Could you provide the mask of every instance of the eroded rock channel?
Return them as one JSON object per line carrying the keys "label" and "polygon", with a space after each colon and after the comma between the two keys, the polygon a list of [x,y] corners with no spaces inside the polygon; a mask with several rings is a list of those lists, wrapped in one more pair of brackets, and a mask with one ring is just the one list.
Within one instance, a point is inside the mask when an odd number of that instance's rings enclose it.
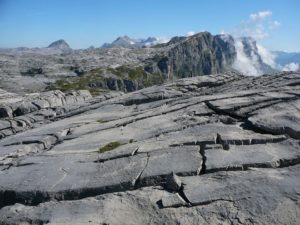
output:
{"label": "eroded rock channel", "polygon": [[67,94],[58,91],[22,96],[2,91],[0,101],[0,224],[298,224],[300,212],[300,98],[299,73],[284,73],[279,75],[251,78],[233,74],[220,74],[183,79],[160,86],[156,86],[128,94],[112,93],[94,98],[86,91]]}

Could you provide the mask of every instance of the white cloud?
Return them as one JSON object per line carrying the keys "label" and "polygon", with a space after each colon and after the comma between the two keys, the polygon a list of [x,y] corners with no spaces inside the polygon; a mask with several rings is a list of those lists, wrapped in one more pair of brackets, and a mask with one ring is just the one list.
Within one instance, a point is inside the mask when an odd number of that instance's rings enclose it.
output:
{"label": "white cloud", "polygon": [[233,33],[234,36],[239,36],[237,37],[244,36],[249,36],[259,41],[260,40],[264,39],[270,36],[270,32],[275,29],[279,27],[281,25],[279,21],[275,20],[273,20],[272,16],[272,12],[268,10],[264,11],[262,11],[250,14],[248,19],[246,21],[242,21],[240,25],[238,27]]}
{"label": "white cloud", "polygon": [[261,40],[267,38],[269,36],[269,32],[262,26],[261,25],[257,25],[255,29],[249,32],[250,36],[256,39],[257,40]]}
{"label": "white cloud", "polygon": [[257,59],[253,54],[251,58],[246,55],[244,51],[244,46],[241,40],[240,39],[236,39],[238,40],[235,40],[235,47],[237,54],[237,56],[235,61],[233,64],[233,68],[246,75],[255,76],[262,74],[262,72],[258,69],[259,67]]}
{"label": "white cloud", "polygon": [[272,53],[262,46],[258,44],[257,45],[258,54],[261,56],[262,61],[266,64],[271,66],[272,68],[276,68],[275,56]]}
{"label": "white cloud", "polygon": [[254,75],[254,76],[262,74],[262,69],[260,63],[260,58],[266,64],[270,66],[275,69],[284,70],[300,70],[300,64],[294,63],[288,64],[284,66],[281,66],[276,63],[276,56],[266,49],[257,43],[257,52],[259,56],[251,53],[250,55],[245,54],[242,42],[237,38],[242,37],[251,37],[258,42],[264,39],[268,38],[272,35],[272,31],[276,29],[282,25],[279,21],[273,19],[273,14],[270,10],[266,10],[250,14],[247,20],[241,21],[239,25],[231,32],[226,32],[222,29],[221,34],[230,34],[235,37],[235,46],[237,53],[237,58],[232,66],[239,71],[246,75]]}
{"label": "white cloud", "polygon": [[261,11],[256,13],[250,14],[249,18],[250,18],[251,21],[254,21],[263,20],[268,17],[271,17],[272,16],[272,12],[268,10],[266,11]]}
{"label": "white cloud", "polygon": [[170,38],[166,37],[157,37],[156,39],[158,40],[154,43],[157,44],[162,44],[166,43],[170,41]]}
{"label": "white cloud", "polygon": [[227,33],[223,32],[222,31],[220,37],[223,41],[228,42],[231,40],[231,35]]}
{"label": "white cloud", "polygon": [[232,35],[230,33],[224,30],[221,30],[220,34],[223,35]]}
{"label": "white cloud", "polygon": [[291,62],[293,63],[286,64],[282,69],[282,71],[298,71],[300,68],[300,67],[299,63],[297,63]]}
{"label": "white cloud", "polygon": [[275,20],[276,21],[271,21],[269,24],[269,28],[270,30],[275,29],[281,26],[281,23]]}
{"label": "white cloud", "polygon": [[195,35],[197,33],[194,31],[190,31],[186,33],[188,34],[184,35],[187,37]]}

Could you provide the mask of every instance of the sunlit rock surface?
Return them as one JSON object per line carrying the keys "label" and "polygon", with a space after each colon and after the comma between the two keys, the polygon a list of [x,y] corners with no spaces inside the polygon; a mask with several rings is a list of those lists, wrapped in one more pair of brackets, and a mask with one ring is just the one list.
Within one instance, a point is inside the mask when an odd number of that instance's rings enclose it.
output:
{"label": "sunlit rock surface", "polygon": [[0,224],[177,224],[298,224],[300,217],[300,84],[300,73],[284,73],[276,76],[246,77],[230,74],[221,74],[182,79],[162,86],[155,86],[128,94],[113,92],[93,98],[87,91],[65,93],[58,91],[23,96],[1,91],[0,126]]}

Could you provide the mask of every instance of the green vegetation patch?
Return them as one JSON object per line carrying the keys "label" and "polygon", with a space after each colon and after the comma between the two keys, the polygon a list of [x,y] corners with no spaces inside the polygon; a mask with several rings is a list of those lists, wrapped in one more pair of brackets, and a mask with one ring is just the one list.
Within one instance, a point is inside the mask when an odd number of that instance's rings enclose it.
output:
{"label": "green vegetation patch", "polygon": [[113,150],[119,147],[120,145],[121,147],[121,143],[116,141],[114,142],[112,142],[100,148],[99,147],[98,153],[102,153]]}
{"label": "green vegetation patch", "polygon": [[155,73],[151,74],[147,75],[149,76],[144,77],[143,82],[144,87],[150,87],[150,86],[163,84],[164,80],[163,76],[159,73]]}
{"label": "green vegetation patch", "polygon": [[161,48],[165,46],[167,44],[160,43],[162,44],[157,44],[152,46],[151,48]]}
{"label": "green vegetation patch", "polygon": [[143,75],[144,77],[146,73],[143,68],[144,67],[134,67],[124,66],[120,66],[116,68],[108,68],[107,70],[113,74],[121,78],[125,78],[127,77],[132,80],[135,80],[143,78]]}
{"label": "green vegetation patch", "polygon": [[[151,74],[146,72],[143,67],[137,67],[119,66],[121,67],[113,68],[108,68],[108,71],[122,78],[123,79],[127,77],[128,79],[132,80],[136,80],[140,84],[140,88],[148,87],[154,85],[159,85],[163,83],[164,79],[162,75],[158,73],[155,73]],[[161,61],[162,57],[163,56],[157,56]]]}
{"label": "green vegetation patch", "polygon": [[136,80],[141,78],[145,76],[146,74],[146,73],[142,67],[136,67],[138,68],[133,68],[129,70],[128,75],[129,78],[133,80]]}
{"label": "green vegetation patch", "polygon": [[96,87],[92,87],[91,84],[102,80],[103,69],[101,68],[96,68],[79,77],[58,80],[54,83],[48,86],[46,90],[54,90],[58,89],[64,92],[66,92],[76,90],[89,90],[92,96],[97,96],[103,93],[104,92],[102,88]]}
{"label": "green vegetation patch", "polygon": [[102,75],[104,71],[103,68],[96,68],[94,69],[93,69],[87,73],[92,76],[97,76]]}
{"label": "green vegetation patch", "polygon": [[[96,68],[89,71],[80,76],[64,79],[58,80],[54,83],[48,86],[45,90],[60,90],[66,92],[76,90],[89,90],[92,96],[97,96],[107,92],[106,86],[107,88],[110,79],[117,80],[118,84],[129,80],[136,84],[139,89],[155,85],[163,84],[164,78],[162,74],[158,73],[150,73],[146,72],[142,66],[138,67],[132,67],[123,65],[116,68]],[[104,76],[109,72],[119,77],[115,79]]]}

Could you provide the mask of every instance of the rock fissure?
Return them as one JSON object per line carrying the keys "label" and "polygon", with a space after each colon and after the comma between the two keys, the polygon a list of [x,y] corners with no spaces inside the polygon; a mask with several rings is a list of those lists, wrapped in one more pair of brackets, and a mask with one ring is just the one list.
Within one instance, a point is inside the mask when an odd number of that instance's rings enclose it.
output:
{"label": "rock fissure", "polygon": [[206,172],[206,162],[207,158],[205,154],[206,143],[205,145],[205,143],[201,143],[200,145],[200,149],[199,153],[201,154],[202,158],[202,162],[200,171],[198,172],[199,176],[201,174],[205,174]]}
{"label": "rock fissure", "polygon": [[300,156],[295,158],[289,159],[279,159],[275,161],[259,163],[247,163],[240,165],[236,165],[228,166],[220,168],[206,169],[205,173],[214,173],[224,171],[245,171],[250,170],[253,168],[265,168],[276,169],[288,167],[298,165],[300,164]]}
{"label": "rock fissure", "polygon": [[151,154],[147,153],[147,158],[146,163],[144,167],[134,179],[132,182],[132,186],[135,188],[137,188],[140,184],[140,179],[143,173],[147,167],[149,162],[150,155]]}

